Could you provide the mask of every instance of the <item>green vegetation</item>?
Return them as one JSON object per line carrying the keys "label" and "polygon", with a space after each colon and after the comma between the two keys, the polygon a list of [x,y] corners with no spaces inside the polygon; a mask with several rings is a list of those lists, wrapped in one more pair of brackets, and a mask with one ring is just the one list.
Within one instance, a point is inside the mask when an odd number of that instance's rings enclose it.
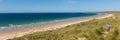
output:
{"label": "green vegetation", "polygon": [[[112,18],[108,18],[97,20],[99,19],[94,19],[88,22],[84,22],[72,25],[67,26],[67,27],[55,30],[46,31],[42,32],[38,32],[31,34],[26,35],[24,36],[11,39],[7,39],[10,40],[77,40],[83,38],[85,38],[87,40],[120,40],[120,34],[119,36],[120,31],[119,33],[120,29],[120,17],[119,16],[120,14],[115,14],[115,18],[111,17]],[[111,30],[107,35],[105,32],[106,26],[108,22],[111,26]]]}

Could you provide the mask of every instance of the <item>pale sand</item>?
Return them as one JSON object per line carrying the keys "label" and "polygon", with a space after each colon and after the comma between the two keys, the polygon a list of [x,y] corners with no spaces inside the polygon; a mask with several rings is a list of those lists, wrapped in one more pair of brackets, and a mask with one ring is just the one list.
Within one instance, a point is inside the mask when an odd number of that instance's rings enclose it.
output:
{"label": "pale sand", "polygon": [[56,29],[65,27],[72,24],[76,24],[81,22],[85,22],[93,19],[102,19],[110,17],[113,17],[115,15],[111,14],[106,14],[102,16],[88,18],[75,20],[65,21],[66,22],[53,23],[45,25],[38,26],[29,28],[27,28],[23,29],[25,28],[12,30],[5,32],[1,33],[0,36],[0,40],[5,40],[10,39],[15,37],[19,37],[24,35],[29,34],[36,32],[44,31],[51,30],[55,30]]}

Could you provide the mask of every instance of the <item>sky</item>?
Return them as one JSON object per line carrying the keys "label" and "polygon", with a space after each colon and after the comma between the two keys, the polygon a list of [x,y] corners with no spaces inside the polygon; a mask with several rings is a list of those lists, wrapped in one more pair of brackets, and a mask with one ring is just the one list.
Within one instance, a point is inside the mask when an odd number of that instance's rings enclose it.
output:
{"label": "sky", "polygon": [[19,12],[17,13],[24,12],[92,12],[107,11],[120,11],[120,0],[0,0],[0,13],[14,13]]}

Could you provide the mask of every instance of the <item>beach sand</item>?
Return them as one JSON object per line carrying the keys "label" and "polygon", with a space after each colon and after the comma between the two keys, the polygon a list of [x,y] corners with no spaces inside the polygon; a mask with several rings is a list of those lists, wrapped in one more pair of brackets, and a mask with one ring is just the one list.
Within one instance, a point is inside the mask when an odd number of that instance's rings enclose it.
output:
{"label": "beach sand", "polygon": [[[113,17],[115,15],[111,14],[107,14],[100,16],[96,17],[86,18],[74,20],[71,20],[62,22],[58,22],[49,24],[45,24],[38,26],[31,27],[27,28],[29,27],[23,28],[19,28],[11,29],[1,30],[0,35],[0,40],[5,40],[10,39],[15,37],[19,37],[24,35],[29,34],[36,32],[44,31],[51,30],[55,30],[56,29],[65,27],[69,25],[76,24],[82,22],[86,22],[93,19],[102,19],[110,17]],[[8,30],[9,30],[9,31],[8,32]]]}

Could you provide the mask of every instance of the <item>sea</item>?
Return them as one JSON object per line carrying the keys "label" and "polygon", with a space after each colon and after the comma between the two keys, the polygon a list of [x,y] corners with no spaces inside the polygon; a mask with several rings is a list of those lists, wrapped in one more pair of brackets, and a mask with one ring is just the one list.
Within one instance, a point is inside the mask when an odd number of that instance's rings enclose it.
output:
{"label": "sea", "polygon": [[102,14],[92,13],[0,13],[0,29],[4,29],[14,27],[12,28],[17,27],[27,27],[25,26],[29,27],[28,26],[40,25],[50,23],[64,21],[76,19],[86,18],[91,17],[99,16]]}

